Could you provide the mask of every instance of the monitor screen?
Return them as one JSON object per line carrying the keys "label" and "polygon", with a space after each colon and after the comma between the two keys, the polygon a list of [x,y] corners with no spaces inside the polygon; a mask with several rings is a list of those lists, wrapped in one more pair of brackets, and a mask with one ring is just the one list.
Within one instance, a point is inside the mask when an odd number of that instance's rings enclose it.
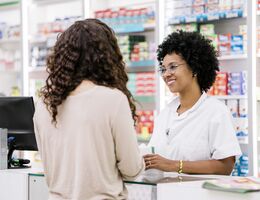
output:
{"label": "monitor screen", "polygon": [[15,150],[32,150],[37,151],[37,145],[34,132],[33,120],[34,110],[34,103],[32,97],[0,97],[0,128],[8,128],[8,141],[12,140],[12,148]]}

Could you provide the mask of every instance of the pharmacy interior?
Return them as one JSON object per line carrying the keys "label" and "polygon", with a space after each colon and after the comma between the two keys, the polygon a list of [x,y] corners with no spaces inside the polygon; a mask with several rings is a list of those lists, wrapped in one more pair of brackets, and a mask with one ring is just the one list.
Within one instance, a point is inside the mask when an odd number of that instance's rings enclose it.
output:
{"label": "pharmacy interior", "polygon": [[[127,85],[132,94],[137,101],[137,113],[139,120],[136,129],[138,142],[140,145],[148,143],[152,135],[154,124],[154,119],[172,98],[172,94],[165,85],[157,70],[158,63],[156,50],[158,46],[168,34],[176,30],[193,31],[199,32],[210,39],[219,53],[218,57],[220,68],[213,86],[208,90],[208,95],[212,95],[223,102],[230,110],[233,117],[236,133],[243,155],[237,159],[232,176],[251,176],[260,177],[260,0],[254,0],[134,0],[130,1],[110,0],[0,0],[0,96],[32,96],[37,102],[39,89],[44,86],[47,75],[46,68],[46,59],[56,41],[57,35],[65,30],[77,20],[88,18],[98,18],[110,26],[115,31],[123,58],[126,64],[129,81]],[[39,154],[33,151],[16,151],[14,155],[29,157],[33,166],[41,166]]]}

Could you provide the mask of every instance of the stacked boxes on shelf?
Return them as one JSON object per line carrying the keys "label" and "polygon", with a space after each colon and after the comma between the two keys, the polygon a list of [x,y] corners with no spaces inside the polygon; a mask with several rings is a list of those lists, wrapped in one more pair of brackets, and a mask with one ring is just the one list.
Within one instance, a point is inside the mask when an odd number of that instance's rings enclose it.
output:
{"label": "stacked boxes on shelf", "polygon": [[227,34],[219,34],[218,37],[218,49],[220,53],[220,55],[240,54],[242,54],[244,53],[244,47],[243,35],[238,35],[229,33]]}
{"label": "stacked boxes on shelf", "polygon": [[218,72],[216,78],[216,79],[213,85],[209,91],[208,93],[211,95],[246,95],[247,93],[247,82],[246,84],[247,77],[247,73],[246,71],[243,71],[239,72],[229,72],[231,73],[223,72]]}
{"label": "stacked boxes on shelf", "polygon": [[154,24],[155,22],[155,15],[154,8],[150,7],[146,8],[140,8],[132,9],[122,8],[115,10],[109,9],[103,10],[99,10],[95,12],[95,18],[97,18],[108,24],[110,26],[114,28],[115,27],[123,25],[136,24]]}
{"label": "stacked boxes on shelf", "polygon": [[206,25],[201,25],[200,28],[200,33],[204,35],[206,37],[212,41],[213,46],[217,49],[218,49],[218,36],[219,35],[215,34],[215,28],[214,24],[204,24]]}
{"label": "stacked boxes on shelf", "polygon": [[244,4],[245,6],[246,0],[168,0],[166,3],[166,18],[169,19],[168,22],[170,24],[186,23],[195,22],[199,22],[211,20],[216,20],[224,18],[242,17],[245,9]]}
{"label": "stacked boxes on shelf", "polygon": [[[156,46],[154,42],[150,42],[146,41],[146,39],[145,35],[127,35],[125,36],[118,36],[118,42],[122,53],[124,58],[124,61],[127,63],[140,61],[151,60],[155,60],[156,56],[155,50],[156,52]],[[132,65],[130,64],[129,64],[130,66]]]}
{"label": "stacked boxes on shelf", "polygon": [[190,23],[192,24],[180,24],[172,26],[168,26],[166,32],[167,30],[167,34],[177,30],[192,31],[198,31],[198,30],[206,37],[212,41],[212,43],[216,48],[219,52],[220,56],[227,55],[233,55],[242,54],[246,53],[246,45],[247,39],[246,28],[248,28],[244,25],[240,25],[239,28],[239,33],[237,34],[233,34],[229,33],[225,34],[216,34],[215,32],[215,28],[214,24],[206,24],[199,26],[195,23]]}
{"label": "stacked boxes on shelf", "polygon": [[228,99],[230,100],[226,100],[227,107],[228,107],[233,117],[234,124],[236,131],[236,135],[238,139],[241,144],[248,144],[248,117],[247,100],[245,99]]}
{"label": "stacked boxes on shelf", "polygon": [[71,25],[76,21],[81,19],[81,17],[79,16],[70,16],[72,17],[56,18],[53,22],[43,23],[39,23],[38,26],[38,32],[36,36],[37,37],[46,36],[50,35],[54,33],[59,33],[64,31]]}
{"label": "stacked boxes on shelf", "polygon": [[147,72],[143,73],[128,73],[129,79],[127,86],[133,96],[146,96],[150,97],[150,96],[154,97],[155,95],[156,90],[156,86],[155,73],[153,72]]}
{"label": "stacked boxes on shelf", "polygon": [[12,50],[2,50],[0,47],[0,71],[7,71],[12,70],[17,71],[21,69],[21,58],[20,60],[21,55],[20,51],[16,49]]}
{"label": "stacked boxes on shelf", "polygon": [[[234,126],[236,131],[236,136],[240,144],[248,144],[248,117],[247,100],[245,99],[227,99],[225,102],[231,113],[233,117]],[[236,163],[234,169],[232,173],[233,176],[247,176],[248,174],[248,156],[244,153],[240,158],[236,160]]]}
{"label": "stacked boxes on shelf", "polygon": [[44,67],[46,64],[46,59],[50,52],[56,41],[57,35],[57,33],[60,33],[64,31],[72,24],[77,20],[81,19],[80,18],[79,16],[75,16],[71,17],[66,17],[62,19],[60,18],[55,19],[55,21],[47,23],[42,23],[38,24],[38,31],[36,35],[34,37],[31,44],[31,54],[30,59],[31,67]]}
{"label": "stacked boxes on shelf", "polygon": [[35,45],[31,47],[31,58],[30,63],[31,61],[31,67],[42,67],[46,66],[46,60],[47,56],[51,51],[51,47],[46,46],[46,44],[38,44],[40,45]]}
{"label": "stacked boxes on shelf", "polygon": [[246,84],[247,76],[247,71],[243,71],[239,72],[232,72],[228,74],[228,95],[246,95],[247,93],[247,82]]}
{"label": "stacked boxes on shelf", "polygon": [[214,83],[210,90],[209,89],[209,94],[214,95],[227,95],[228,93],[228,73],[226,72],[218,72]]}
{"label": "stacked boxes on shelf", "polygon": [[5,39],[18,39],[20,36],[20,29],[21,31],[20,25],[16,25],[10,26],[8,25],[4,22],[0,22],[0,40]]}
{"label": "stacked boxes on shelf", "polygon": [[144,139],[148,139],[151,135],[153,131],[154,121],[154,112],[152,111],[137,111],[138,119],[138,120],[136,128],[137,133]]}
{"label": "stacked boxes on shelf", "polygon": [[246,26],[243,25],[239,26],[239,34],[233,34],[229,33],[225,34],[215,34],[215,30],[214,24],[207,24],[205,25],[201,25],[200,28],[200,32],[212,41],[213,45],[218,49],[220,56],[226,55],[230,55],[243,54],[246,52],[246,47],[247,37],[246,30]]}
{"label": "stacked boxes on shelf", "polygon": [[248,170],[249,172],[248,165],[248,156],[244,154],[236,161],[232,174],[232,176],[248,176]]}
{"label": "stacked boxes on shelf", "polygon": [[191,23],[189,24],[177,24],[173,26],[174,25],[168,26],[167,25],[166,31],[166,35],[167,35],[175,31],[179,30],[188,31],[186,32],[191,32],[198,31],[198,25],[195,23]]}
{"label": "stacked boxes on shelf", "polygon": [[[0,70],[19,70],[21,65],[20,60],[20,52],[17,47],[16,45],[14,48],[8,48],[2,49],[0,46]],[[0,42],[4,40],[9,41],[7,40],[18,39],[20,38],[20,27],[19,25],[9,26],[5,23],[4,22],[0,22]],[[18,41],[17,44],[19,45]]]}

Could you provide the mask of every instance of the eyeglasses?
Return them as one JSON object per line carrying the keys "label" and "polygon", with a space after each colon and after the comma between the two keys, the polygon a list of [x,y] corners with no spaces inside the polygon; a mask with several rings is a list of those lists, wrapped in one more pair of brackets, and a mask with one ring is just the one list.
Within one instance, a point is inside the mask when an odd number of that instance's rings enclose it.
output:
{"label": "eyeglasses", "polygon": [[158,69],[158,73],[162,76],[164,76],[167,71],[169,71],[167,72],[171,74],[174,73],[179,66],[184,65],[184,63],[180,63],[182,64],[172,64],[167,67],[167,68],[160,66]]}

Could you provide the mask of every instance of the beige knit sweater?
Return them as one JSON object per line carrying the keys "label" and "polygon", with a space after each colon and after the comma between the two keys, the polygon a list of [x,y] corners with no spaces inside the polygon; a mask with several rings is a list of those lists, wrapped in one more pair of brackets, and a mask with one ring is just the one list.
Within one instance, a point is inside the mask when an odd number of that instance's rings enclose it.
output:
{"label": "beige knit sweater", "polygon": [[136,135],[127,98],[121,91],[101,86],[94,86],[93,88],[74,96],[68,96],[64,103],[58,107],[57,128],[55,128],[51,122],[51,117],[42,101],[38,101],[34,117],[34,121],[37,143],[43,162],[48,188],[49,186],[49,200],[80,200],[123,199],[127,199],[127,192],[122,179],[134,179],[141,173],[144,168],[143,159],[139,152],[137,144]]}

